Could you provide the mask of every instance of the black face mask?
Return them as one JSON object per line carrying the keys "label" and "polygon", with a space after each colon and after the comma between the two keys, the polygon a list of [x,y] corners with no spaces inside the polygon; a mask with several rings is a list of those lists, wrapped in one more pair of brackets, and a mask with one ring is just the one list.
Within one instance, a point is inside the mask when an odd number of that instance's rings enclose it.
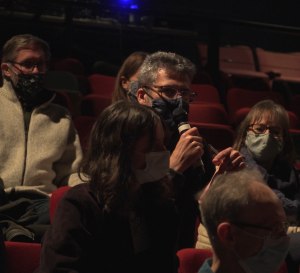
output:
{"label": "black face mask", "polygon": [[189,112],[189,104],[183,101],[182,102],[182,97],[179,97],[175,99],[171,99],[161,98],[153,99],[152,104],[152,108],[156,110],[163,118],[166,123],[167,124],[170,131],[176,131],[178,127],[176,123],[174,122],[172,112],[177,108],[183,108],[188,114]]}
{"label": "black face mask", "polygon": [[33,99],[43,90],[45,74],[37,73],[23,74],[14,72],[18,75],[18,81],[16,85],[14,87],[16,92],[19,97],[25,101],[30,101]]}

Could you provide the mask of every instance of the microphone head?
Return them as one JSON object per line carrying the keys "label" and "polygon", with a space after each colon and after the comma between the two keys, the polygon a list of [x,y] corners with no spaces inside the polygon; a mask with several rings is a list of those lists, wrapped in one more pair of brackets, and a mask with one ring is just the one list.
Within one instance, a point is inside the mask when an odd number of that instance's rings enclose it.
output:
{"label": "microphone head", "polygon": [[188,121],[188,115],[186,111],[182,108],[176,108],[173,112],[173,114],[172,112],[174,122],[178,125],[182,123],[187,123]]}

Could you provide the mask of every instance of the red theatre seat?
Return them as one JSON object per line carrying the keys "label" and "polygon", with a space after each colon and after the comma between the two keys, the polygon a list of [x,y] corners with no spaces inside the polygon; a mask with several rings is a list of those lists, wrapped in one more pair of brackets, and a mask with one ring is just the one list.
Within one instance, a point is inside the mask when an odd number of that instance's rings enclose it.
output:
{"label": "red theatre seat", "polygon": [[190,122],[204,123],[217,124],[229,125],[227,112],[225,111],[224,107],[223,107],[218,104],[190,104],[189,109],[189,113],[188,117]]}
{"label": "red theatre seat", "polygon": [[41,244],[29,243],[11,242],[5,241],[6,252],[8,267],[8,273],[33,273],[38,267],[40,262],[41,248]]}
{"label": "red theatre seat", "polygon": [[228,115],[230,124],[234,123],[236,111],[242,108],[251,108],[257,103],[263,100],[270,99],[279,104],[285,107],[285,103],[283,98],[280,94],[276,92],[260,91],[256,91],[237,88],[233,88],[228,91],[227,96],[227,101]]}
{"label": "red theatre seat", "polygon": [[91,92],[92,94],[96,94],[104,96],[111,96],[114,89],[115,83],[116,78],[114,77],[98,74],[94,74],[90,76],[89,75],[88,79],[90,83]]}
{"label": "red theatre seat", "polygon": [[73,120],[74,124],[75,127],[78,133],[82,149],[85,150],[87,150],[88,146],[88,140],[93,126],[97,119],[96,117],[82,116],[78,117],[77,117]]}
{"label": "red theatre seat", "polygon": [[190,122],[191,127],[197,127],[200,134],[206,141],[209,145],[210,143],[214,148],[218,150],[222,150],[232,146],[234,142],[235,138],[235,132],[227,125],[210,124],[204,123],[200,123]]}
{"label": "red theatre seat", "polygon": [[59,202],[61,198],[65,193],[65,192],[71,188],[72,187],[66,186],[56,189],[52,194],[50,200],[50,207],[49,205],[50,213],[50,222],[52,222],[54,215],[56,209]]}
{"label": "red theatre seat", "polygon": [[81,114],[84,116],[88,116],[97,117],[101,114],[103,110],[111,104],[111,97],[102,96],[97,94],[90,94],[83,97],[81,103]]}

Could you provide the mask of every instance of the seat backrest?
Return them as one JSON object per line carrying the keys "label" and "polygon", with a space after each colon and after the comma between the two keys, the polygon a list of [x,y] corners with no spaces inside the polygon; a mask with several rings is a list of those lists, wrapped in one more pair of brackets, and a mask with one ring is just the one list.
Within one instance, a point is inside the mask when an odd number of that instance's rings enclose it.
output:
{"label": "seat backrest", "polygon": [[114,89],[116,78],[117,77],[113,77],[99,74],[94,74],[90,76],[89,75],[88,79],[90,83],[91,92],[92,94],[96,94],[104,96],[111,96]]}
{"label": "seat backrest", "polygon": [[72,92],[79,93],[79,87],[77,79],[74,75],[69,72],[63,71],[48,71],[45,75],[45,88],[53,90],[60,90],[66,92]]}
{"label": "seat backrest", "polygon": [[29,243],[11,242],[5,241],[6,252],[8,267],[8,273],[33,273],[38,267],[40,262],[41,250],[41,244]]}
{"label": "seat backrest", "polygon": [[103,110],[111,104],[111,97],[102,96],[97,94],[90,94],[88,95],[83,97],[81,103],[81,114],[84,116],[88,116],[97,117],[101,114]]}
{"label": "seat backrest", "polygon": [[229,68],[256,71],[254,58],[253,53],[250,47],[242,45],[240,46],[234,46],[220,47],[219,55],[220,61],[220,71],[224,68]]}
{"label": "seat backrest", "polygon": [[242,108],[237,110],[235,114],[234,121],[235,127],[237,128],[246,117],[250,111],[252,109],[247,107],[246,108]]}
{"label": "seat backrest", "polygon": [[224,107],[218,105],[208,104],[190,104],[189,109],[189,113],[188,117],[190,122],[207,123],[216,124],[220,124],[229,125],[227,112],[225,111]]}
{"label": "seat backrest", "polygon": [[[222,68],[229,68],[256,71],[255,64],[253,53],[250,47],[244,45],[240,45],[238,46],[232,46],[220,47],[219,50],[219,58],[220,70],[222,70]],[[205,44],[199,44],[197,45],[201,63],[202,67],[204,68],[207,63],[207,45]]]}
{"label": "seat backrest", "polygon": [[56,95],[53,101],[51,102],[59,105],[60,105],[68,109],[69,112],[71,112],[71,104],[70,100],[68,96],[65,92],[58,90],[54,90],[56,94]]}
{"label": "seat backrest", "polygon": [[233,144],[236,136],[234,131],[228,125],[210,124],[206,123],[202,123],[190,122],[191,127],[197,127],[200,134],[204,139],[216,149],[219,150],[223,150],[229,147],[232,147]]}
{"label": "seat backrest", "polygon": [[177,254],[180,264],[179,263],[178,273],[197,273],[199,269],[202,265],[206,259],[211,258],[213,254],[211,250],[203,249],[187,248],[178,251]]}
{"label": "seat backrest", "polygon": [[88,140],[93,126],[97,119],[96,117],[84,116],[78,116],[80,117],[76,117],[73,121],[75,127],[78,133],[82,149],[85,150],[87,150],[88,146]]}
{"label": "seat backrest", "polygon": [[65,59],[58,60],[54,62],[53,63],[53,70],[58,71],[66,71],[71,73],[75,75],[80,75],[84,76],[85,74],[84,66],[83,65],[78,59],[72,58],[63,58]]}
{"label": "seat backrest", "polygon": [[220,103],[220,97],[218,91],[214,86],[207,84],[191,84],[191,88],[190,86],[191,91],[196,92],[197,94],[195,101],[196,103],[199,102],[205,102]]}
{"label": "seat backrest", "polygon": [[289,118],[289,128],[291,129],[295,129],[299,130],[300,128],[300,121],[298,117],[297,118],[296,114],[290,111],[287,111]]}
{"label": "seat backrest", "polygon": [[66,186],[58,188],[54,191],[53,192],[50,199],[49,209],[50,211],[50,222],[52,222],[55,212],[56,209],[59,202],[61,198],[65,193],[65,192],[71,188],[72,187]]}
{"label": "seat backrest", "polygon": [[291,54],[275,52],[266,51],[260,48],[256,48],[256,53],[258,62],[259,70],[262,72],[268,72],[272,71],[277,72],[281,74],[281,76],[300,77],[300,55],[296,54]]}
{"label": "seat backrest", "polygon": [[260,91],[256,91],[248,90],[237,88],[233,88],[228,91],[227,96],[227,104],[229,123],[233,124],[235,120],[235,114],[238,109],[245,108],[251,108],[257,103],[260,101],[270,99],[279,104],[285,107],[285,103],[283,98],[280,94],[276,92]]}
{"label": "seat backrest", "polygon": [[296,95],[292,97],[291,102],[291,111],[296,114],[299,119],[300,119],[300,95]]}

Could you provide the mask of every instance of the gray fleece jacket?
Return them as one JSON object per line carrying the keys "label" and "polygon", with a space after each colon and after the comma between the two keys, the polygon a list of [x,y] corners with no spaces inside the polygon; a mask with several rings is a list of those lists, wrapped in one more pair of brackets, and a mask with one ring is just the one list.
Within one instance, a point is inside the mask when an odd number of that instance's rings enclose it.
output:
{"label": "gray fleece jacket", "polygon": [[79,137],[75,129],[69,112],[63,107],[50,103],[54,98],[54,96],[48,101],[32,110],[28,131],[26,131],[24,116],[24,110],[9,81],[5,80],[3,86],[0,91],[0,183],[4,188],[7,194],[18,193],[25,194],[34,193],[43,195],[51,193],[59,187],[68,185],[73,186],[82,182],[77,175],[77,170],[82,158],[82,151],[80,146]]}

